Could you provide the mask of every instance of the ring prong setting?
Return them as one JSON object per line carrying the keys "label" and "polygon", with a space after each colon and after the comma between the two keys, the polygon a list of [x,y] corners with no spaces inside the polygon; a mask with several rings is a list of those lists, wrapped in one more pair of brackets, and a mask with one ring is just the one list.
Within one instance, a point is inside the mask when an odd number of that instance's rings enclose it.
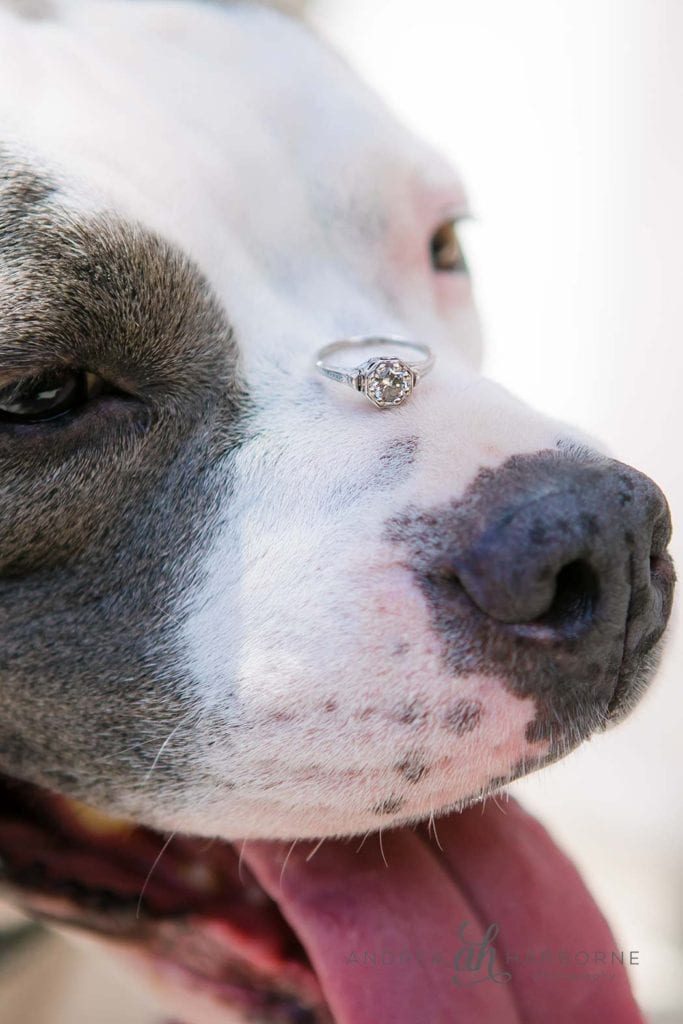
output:
{"label": "ring prong setting", "polygon": [[359,368],[359,388],[377,408],[389,408],[398,406],[410,397],[417,381],[417,375],[407,363],[396,357],[382,357],[369,360]]}

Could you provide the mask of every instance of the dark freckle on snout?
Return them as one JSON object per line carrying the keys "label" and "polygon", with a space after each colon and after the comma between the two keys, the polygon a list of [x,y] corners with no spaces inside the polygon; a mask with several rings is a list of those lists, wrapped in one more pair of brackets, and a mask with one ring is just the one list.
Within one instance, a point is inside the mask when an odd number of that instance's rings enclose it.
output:
{"label": "dark freckle on snout", "polygon": [[390,815],[399,811],[404,804],[404,800],[402,798],[395,796],[391,796],[381,802],[372,808],[372,813],[379,815]]}
{"label": "dark freckle on snout", "polygon": [[325,702],[322,706],[323,711],[327,713],[331,713],[337,710],[338,704],[336,700],[330,699]]}
{"label": "dark freckle on snout", "polygon": [[415,460],[415,456],[418,446],[418,439],[412,436],[395,439],[372,457],[372,471],[363,470],[355,479],[336,482],[329,493],[328,501],[332,507],[348,509],[350,505],[379,490],[395,488],[402,483]]}
{"label": "dark freckle on snout", "polygon": [[424,721],[426,717],[426,713],[419,703],[414,701],[403,705],[398,709],[397,720],[400,724],[409,725]]}
{"label": "dark freckle on snout", "polygon": [[373,489],[385,487],[391,487],[402,481],[410,467],[414,464],[419,442],[417,437],[412,436],[395,439],[380,452],[373,477]]}
{"label": "dark freckle on snout", "polygon": [[410,753],[400,762],[395,765],[395,771],[411,784],[417,784],[429,773],[430,769],[419,752],[415,751]]}
{"label": "dark freckle on snout", "polygon": [[474,730],[479,723],[483,713],[483,709],[480,701],[462,699],[455,702],[445,715],[444,724],[447,729],[457,735],[463,735]]}
{"label": "dark freckle on snout", "polygon": [[392,441],[383,451],[380,455],[380,462],[383,464],[390,464],[391,468],[400,469],[404,469],[413,463],[419,446],[419,439],[415,436],[409,436]]}

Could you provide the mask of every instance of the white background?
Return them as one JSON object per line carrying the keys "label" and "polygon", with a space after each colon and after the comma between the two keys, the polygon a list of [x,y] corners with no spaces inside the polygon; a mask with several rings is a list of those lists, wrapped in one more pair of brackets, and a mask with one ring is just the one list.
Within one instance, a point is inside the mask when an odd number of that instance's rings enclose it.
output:
{"label": "white background", "polygon": [[[449,154],[464,175],[478,220],[465,235],[488,342],[487,372],[545,411],[577,423],[607,441],[616,455],[651,474],[665,489],[675,512],[683,507],[683,393],[683,0],[353,0],[316,0],[313,14],[318,24],[410,125]],[[597,738],[566,760],[516,787],[578,863],[609,917],[622,948],[640,950],[640,965],[631,973],[641,1002],[654,1021],[680,1022],[682,1013],[681,880],[683,873],[681,782],[683,642],[673,637],[659,680],[638,710],[617,731]],[[683,529],[673,548],[683,566]]]}

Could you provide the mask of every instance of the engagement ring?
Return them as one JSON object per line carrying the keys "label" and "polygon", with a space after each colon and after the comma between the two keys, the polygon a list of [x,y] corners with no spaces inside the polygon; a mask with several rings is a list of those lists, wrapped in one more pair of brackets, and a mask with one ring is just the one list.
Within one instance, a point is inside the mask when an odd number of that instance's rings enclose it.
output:
{"label": "engagement ring", "polygon": [[[416,385],[434,366],[435,357],[427,345],[395,337],[359,337],[334,342],[322,348],[317,354],[316,367],[320,373],[332,381],[343,384],[365,395],[377,408],[388,408],[400,405],[411,395]],[[356,367],[346,367],[330,364],[327,359],[337,353],[351,349],[355,349],[376,348],[388,349],[391,354],[374,356]],[[396,349],[409,349],[424,356],[421,360],[409,361],[396,356]]]}

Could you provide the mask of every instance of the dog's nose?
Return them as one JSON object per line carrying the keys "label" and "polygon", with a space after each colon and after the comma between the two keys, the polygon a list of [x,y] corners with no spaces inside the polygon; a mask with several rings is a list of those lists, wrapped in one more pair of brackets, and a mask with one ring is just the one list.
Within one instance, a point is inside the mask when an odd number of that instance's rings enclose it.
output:
{"label": "dog's nose", "polygon": [[518,696],[533,698],[537,711],[526,730],[529,741],[552,739],[552,750],[560,753],[594,730],[623,716],[642,694],[653,673],[672,604],[675,574],[667,548],[672,530],[668,506],[660,489],[648,478],[632,468],[583,449],[568,447],[511,457],[497,469],[483,469],[458,501],[426,511],[411,510],[391,522],[390,538],[408,548],[411,568],[429,604],[434,632],[442,641],[444,662],[457,678],[474,673],[493,676]]}
{"label": "dog's nose", "polygon": [[628,466],[610,460],[578,461],[560,458],[539,463],[523,458],[497,484],[494,472],[487,506],[475,502],[470,521],[459,516],[458,541],[450,547],[443,583],[456,582],[484,614],[529,639],[567,641],[589,631],[603,630],[609,635],[628,626],[632,639],[645,640],[661,633],[669,613],[674,573],[666,550],[672,529],[665,496],[652,480]]}

